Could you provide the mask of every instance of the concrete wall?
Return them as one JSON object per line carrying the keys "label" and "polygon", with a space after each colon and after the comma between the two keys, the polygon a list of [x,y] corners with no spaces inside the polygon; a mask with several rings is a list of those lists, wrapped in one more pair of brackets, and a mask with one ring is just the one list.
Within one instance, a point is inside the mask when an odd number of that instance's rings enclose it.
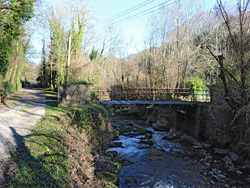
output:
{"label": "concrete wall", "polygon": [[206,105],[200,104],[199,105],[195,105],[185,106],[182,111],[183,112],[176,112],[176,120],[177,120],[176,124],[176,128],[177,130],[181,130],[193,136],[198,139],[205,140],[206,128],[209,121],[207,121],[206,110]]}
{"label": "concrete wall", "polygon": [[94,86],[92,85],[60,85],[58,88],[58,105],[61,106],[74,106],[86,104],[90,102],[91,100],[91,92],[94,91]]}

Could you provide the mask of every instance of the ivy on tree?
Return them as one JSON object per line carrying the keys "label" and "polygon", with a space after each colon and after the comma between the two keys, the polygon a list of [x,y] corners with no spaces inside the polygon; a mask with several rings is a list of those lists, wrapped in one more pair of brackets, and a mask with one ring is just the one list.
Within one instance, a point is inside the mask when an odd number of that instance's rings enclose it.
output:
{"label": "ivy on tree", "polygon": [[0,75],[4,78],[6,75],[10,62],[10,56],[13,48],[16,44],[19,36],[23,34],[24,33],[23,28],[24,23],[30,19],[33,15],[33,9],[35,0],[4,0],[0,2],[0,33],[1,31],[0,40]]}

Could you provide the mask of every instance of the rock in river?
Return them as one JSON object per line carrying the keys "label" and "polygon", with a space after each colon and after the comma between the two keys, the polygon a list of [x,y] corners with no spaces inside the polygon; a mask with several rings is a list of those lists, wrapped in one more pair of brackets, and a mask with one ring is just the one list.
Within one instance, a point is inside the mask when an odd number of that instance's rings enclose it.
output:
{"label": "rock in river", "polygon": [[134,184],[135,185],[139,184],[138,183],[136,178],[130,178],[132,179],[127,179],[125,180],[125,184],[130,186]]}
{"label": "rock in river", "polygon": [[234,160],[234,162],[239,160],[239,156],[235,153],[233,152],[232,151],[230,156],[232,160],[233,162]]}
{"label": "rock in river", "polygon": [[106,155],[112,159],[116,157],[117,155],[117,151],[108,151],[107,150]]}
{"label": "rock in river", "polygon": [[122,147],[122,142],[111,142],[110,147]]}
{"label": "rock in river", "polygon": [[147,139],[151,139],[152,137],[152,133],[145,133],[145,138]]}
{"label": "rock in river", "polygon": [[152,146],[154,143],[153,141],[147,140],[141,140],[142,145],[143,144]]}
{"label": "rock in river", "polygon": [[171,127],[169,122],[166,120],[163,121],[161,120],[162,121],[158,120],[157,121],[155,124],[154,122],[152,126],[155,131],[166,131],[166,132],[170,130],[170,126]]}

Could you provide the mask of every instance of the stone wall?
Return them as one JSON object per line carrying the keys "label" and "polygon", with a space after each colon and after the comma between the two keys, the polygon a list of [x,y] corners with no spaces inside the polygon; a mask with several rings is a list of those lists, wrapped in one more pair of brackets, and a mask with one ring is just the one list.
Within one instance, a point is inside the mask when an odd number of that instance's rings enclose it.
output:
{"label": "stone wall", "polygon": [[61,106],[74,106],[86,104],[90,102],[91,100],[91,92],[93,92],[95,90],[93,85],[60,85],[58,88],[58,105]]}

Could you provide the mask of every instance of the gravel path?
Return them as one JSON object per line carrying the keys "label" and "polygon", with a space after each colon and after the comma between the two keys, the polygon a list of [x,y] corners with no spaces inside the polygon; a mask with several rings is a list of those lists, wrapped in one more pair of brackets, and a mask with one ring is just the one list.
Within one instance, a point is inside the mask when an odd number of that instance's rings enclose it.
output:
{"label": "gravel path", "polygon": [[35,124],[44,116],[45,112],[45,108],[46,100],[42,90],[30,89],[22,89],[22,96],[19,102],[12,106],[7,106],[0,110],[0,181],[3,174],[4,169],[6,166],[7,161],[11,158],[10,154],[10,150],[15,149],[20,143],[18,138],[27,135]]}

